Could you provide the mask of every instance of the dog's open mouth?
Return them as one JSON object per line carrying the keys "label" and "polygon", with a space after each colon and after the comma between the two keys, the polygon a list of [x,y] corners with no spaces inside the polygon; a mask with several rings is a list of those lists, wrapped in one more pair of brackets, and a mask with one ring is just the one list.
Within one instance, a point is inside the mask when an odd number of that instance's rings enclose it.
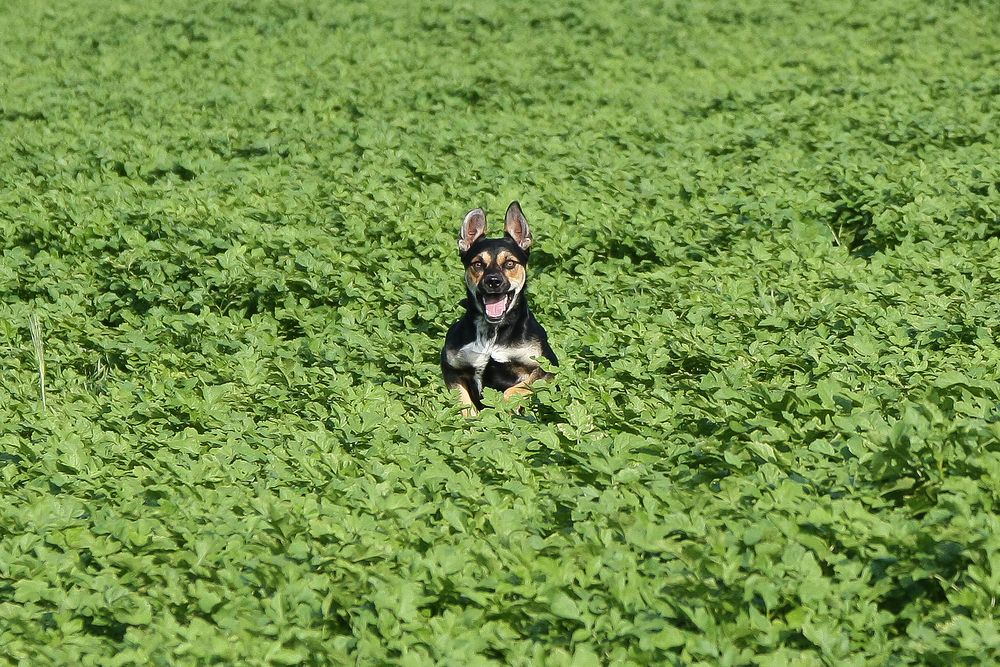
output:
{"label": "dog's open mouth", "polygon": [[483,294],[482,298],[485,314],[489,321],[499,321],[505,316],[513,301],[514,297],[514,291],[503,294]]}

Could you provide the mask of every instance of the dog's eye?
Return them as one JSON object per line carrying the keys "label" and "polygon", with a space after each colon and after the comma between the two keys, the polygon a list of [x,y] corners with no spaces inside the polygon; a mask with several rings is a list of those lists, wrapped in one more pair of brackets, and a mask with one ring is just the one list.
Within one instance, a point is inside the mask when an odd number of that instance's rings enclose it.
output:
{"label": "dog's eye", "polygon": [[517,263],[513,260],[508,259],[504,264],[504,268],[507,270],[511,270],[515,267]]}
{"label": "dog's eye", "polygon": [[472,262],[472,268],[476,270],[477,271],[482,271],[485,265],[481,260],[476,260]]}

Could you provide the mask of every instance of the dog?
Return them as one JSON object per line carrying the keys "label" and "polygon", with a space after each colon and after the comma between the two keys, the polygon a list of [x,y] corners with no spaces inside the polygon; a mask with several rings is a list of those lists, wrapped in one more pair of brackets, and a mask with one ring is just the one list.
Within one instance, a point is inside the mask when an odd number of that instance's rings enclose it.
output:
{"label": "dog", "polygon": [[518,394],[530,394],[529,384],[552,375],[539,366],[537,359],[545,357],[554,367],[559,363],[548,342],[547,334],[529,310],[527,295],[527,267],[532,236],[519,203],[515,201],[507,208],[503,238],[486,238],[486,215],[480,207],[465,215],[458,238],[458,248],[465,270],[466,312],[447,332],[441,355],[441,364],[444,380],[449,390],[457,391],[464,415],[472,417],[485,407],[482,401],[483,387],[502,391],[506,399]]}

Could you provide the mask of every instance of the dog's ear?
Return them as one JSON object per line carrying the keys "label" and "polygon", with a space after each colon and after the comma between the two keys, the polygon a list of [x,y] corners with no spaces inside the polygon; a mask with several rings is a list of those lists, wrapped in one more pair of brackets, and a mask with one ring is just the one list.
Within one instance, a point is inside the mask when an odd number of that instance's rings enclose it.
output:
{"label": "dog's ear", "polygon": [[520,207],[519,202],[513,201],[509,206],[506,213],[505,222],[505,233],[523,250],[527,251],[532,243],[532,236],[526,220]]}
{"label": "dog's ear", "polygon": [[465,254],[471,247],[477,239],[485,234],[486,226],[486,218],[484,212],[480,207],[472,210],[465,216],[458,239],[458,247],[461,254]]}

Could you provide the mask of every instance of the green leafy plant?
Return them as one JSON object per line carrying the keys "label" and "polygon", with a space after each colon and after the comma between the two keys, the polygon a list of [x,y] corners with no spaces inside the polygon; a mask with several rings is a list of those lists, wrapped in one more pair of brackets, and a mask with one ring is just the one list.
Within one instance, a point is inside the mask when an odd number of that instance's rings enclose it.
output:
{"label": "green leafy plant", "polygon": [[[0,10],[0,574],[0,657],[11,664],[667,664],[742,665],[983,664],[998,661],[1000,361],[1000,191],[997,44],[1000,11],[989,2],[774,3],[519,2],[109,4],[10,2]],[[463,213],[475,205],[495,211],[519,198],[536,234],[529,289],[562,365],[529,399],[464,418],[438,376],[439,345],[464,293],[453,241]]]}

